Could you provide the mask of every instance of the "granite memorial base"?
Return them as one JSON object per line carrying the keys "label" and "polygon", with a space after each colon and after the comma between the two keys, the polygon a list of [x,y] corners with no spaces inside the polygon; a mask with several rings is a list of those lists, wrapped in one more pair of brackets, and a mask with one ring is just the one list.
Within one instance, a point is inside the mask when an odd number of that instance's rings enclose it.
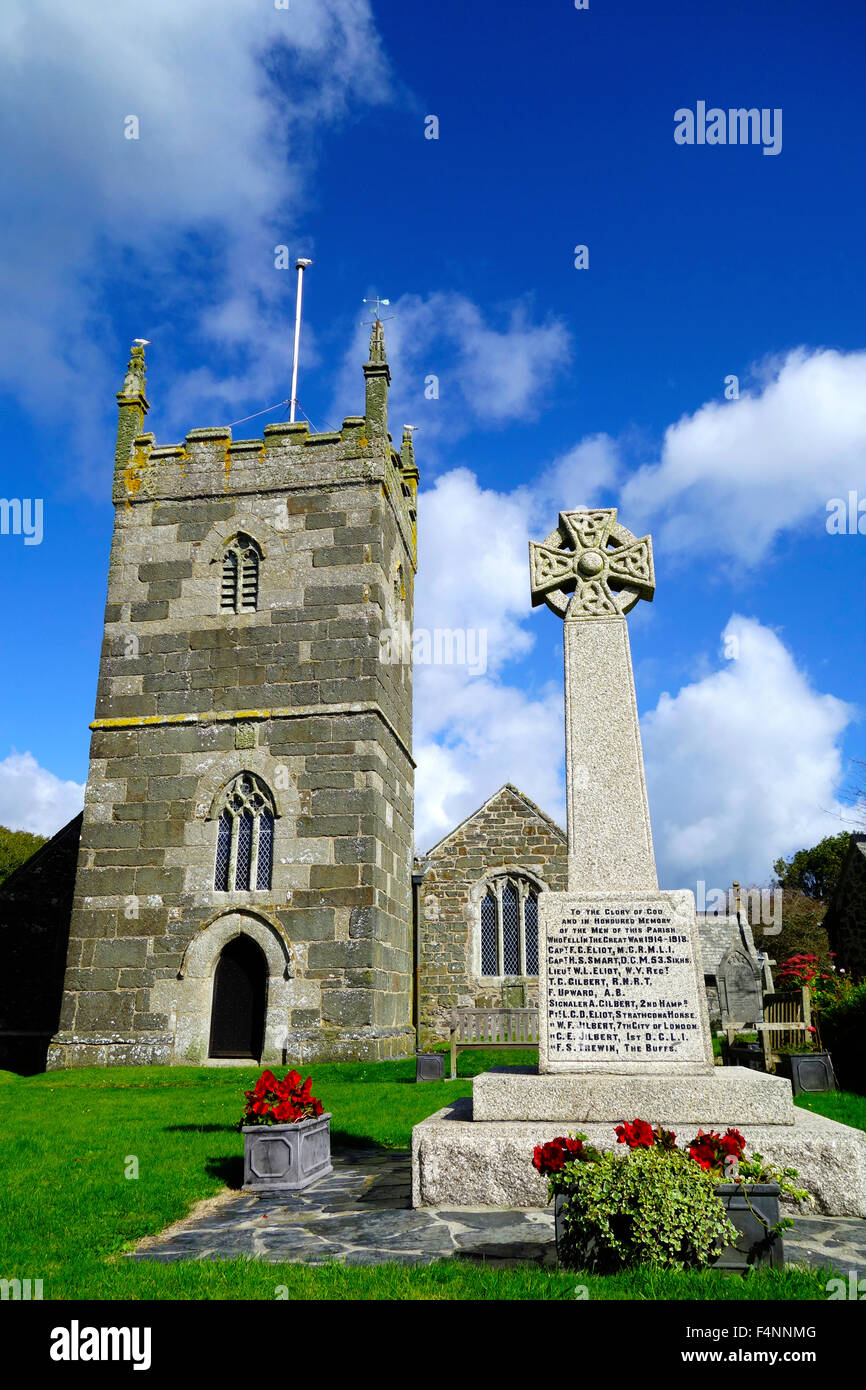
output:
{"label": "granite memorial base", "polygon": [[[570,1130],[583,1133],[601,1150],[618,1148],[613,1123],[581,1120],[489,1121],[473,1120],[472,1101],[463,1100],[443,1109],[413,1128],[413,1207],[481,1207],[540,1208],[548,1205],[547,1181],[532,1166],[533,1148]],[[800,1184],[813,1194],[816,1214],[866,1218],[866,1133],[793,1106],[793,1123],[742,1123],[748,1153],[759,1151],[770,1164],[797,1168]],[[719,1129],[719,1123],[709,1114],[700,1120],[669,1121],[665,1127],[673,1129],[681,1143],[694,1137],[699,1127]],[[652,1122],[657,1119],[642,1105],[635,1113]],[[634,1118],[634,1114],[618,1115],[617,1121]]]}

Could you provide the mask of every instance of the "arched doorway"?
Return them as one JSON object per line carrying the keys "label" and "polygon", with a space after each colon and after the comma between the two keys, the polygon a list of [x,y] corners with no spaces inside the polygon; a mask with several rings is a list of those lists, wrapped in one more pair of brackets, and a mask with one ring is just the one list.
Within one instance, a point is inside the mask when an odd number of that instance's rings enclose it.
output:
{"label": "arched doorway", "polygon": [[259,1062],[262,1054],[267,988],[267,965],[263,952],[249,936],[241,934],[227,943],[220,956],[214,976],[209,1055],[214,1058],[248,1058]]}

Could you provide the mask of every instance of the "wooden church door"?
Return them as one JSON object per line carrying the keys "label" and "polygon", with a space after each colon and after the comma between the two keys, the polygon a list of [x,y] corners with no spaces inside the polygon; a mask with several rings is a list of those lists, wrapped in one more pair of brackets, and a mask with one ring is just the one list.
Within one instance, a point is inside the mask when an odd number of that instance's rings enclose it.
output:
{"label": "wooden church door", "polygon": [[209,1055],[215,1058],[247,1058],[260,1061],[263,1043],[267,982],[266,963],[263,954],[255,942],[245,935],[241,935],[228,942],[222,952],[215,971]]}

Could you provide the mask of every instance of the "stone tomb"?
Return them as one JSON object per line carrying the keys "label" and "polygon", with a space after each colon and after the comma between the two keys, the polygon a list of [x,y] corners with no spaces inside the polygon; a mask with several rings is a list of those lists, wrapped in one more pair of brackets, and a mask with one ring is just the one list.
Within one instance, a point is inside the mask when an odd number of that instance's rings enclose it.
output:
{"label": "stone tomb", "polygon": [[638,539],[617,522],[615,508],[561,513],[558,528],[530,551],[533,602],[543,601],[564,620],[569,891],[539,894],[539,1070],[496,1069],[474,1079],[473,1101],[458,1102],[417,1125],[413,1133],[413,1206],[545,1206],[548,1182],[532,1168],[532,1148],[564,1132],[580,1130],[599,1148],[615,1147],[614,1125],[636,1117],[674,1129],[683,1143],[700,1128],[742,1128],[749,1148],[780,1166],[793,1165],[824,1214],[866,1216],[866,1134],[794,1107],[787,1079],[714,1065],[694,901],[691,892],[658,890],[625,613],[640,599],[654,597],[651,538]]}

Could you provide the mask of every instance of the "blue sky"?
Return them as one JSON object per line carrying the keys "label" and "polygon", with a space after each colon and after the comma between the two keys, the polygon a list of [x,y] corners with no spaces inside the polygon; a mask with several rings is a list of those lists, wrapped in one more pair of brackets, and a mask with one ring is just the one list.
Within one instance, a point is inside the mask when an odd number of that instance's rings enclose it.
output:
{"label": "blue sky", "polygon": [[[377,0],[238,0],[146,0],[133,10],[91,0],[17,0],[0,29],[2,179],[0,395],[4,429],[0,497],[44,499],[42,544],[0,534],[5,687],[0,709],[0,821],[50,831],[76,810],[86,773],[112,520],[110,495],[115,403],[132,337],[148,339],[149,427],[166,443],[197,426],[232,422],[288,396],[294,275],[274,268],[274,246],[310,256],[299,401],[318,429],[362,408],[363,296],[388,295],[393,429],[412,421],[422,479],[417,620],[428,627],[484,627],[490,643],[487,672],[418,668],[416,721],[419,847],[425,848],[507,779],[562,816],[561,628],[546,608],[530,613],[525,543],[553,528],[559,508],[616,504],[627,527],[654,535],[658,597],[629,618],[660,877],[666,887],[767,878],[774,857],[852,824],[851,792],[866,745],[860,707],[865,662],[859,627],[866,536],[827,534],[827,502],[853,491],[866,500],[866,331],[863,160],[858,140],[865,17],[850,3],[637,4],[442,0],[432,6]],[[782,147],[675,144],[674,112],[698,105],[782,110]],[[285,412],[277,410],[234,431],[244,438]],[[127,115],[139,117],[139,139],[123,138]],[[588,246],[589,268],[575,269],[575,246]],[[724,399],[728,376],[739,377],[739,399]],[[427,116],[439,117],[439,139],[425,139]],[[424,399],[429,375],[439,377],[439,399]]]}

